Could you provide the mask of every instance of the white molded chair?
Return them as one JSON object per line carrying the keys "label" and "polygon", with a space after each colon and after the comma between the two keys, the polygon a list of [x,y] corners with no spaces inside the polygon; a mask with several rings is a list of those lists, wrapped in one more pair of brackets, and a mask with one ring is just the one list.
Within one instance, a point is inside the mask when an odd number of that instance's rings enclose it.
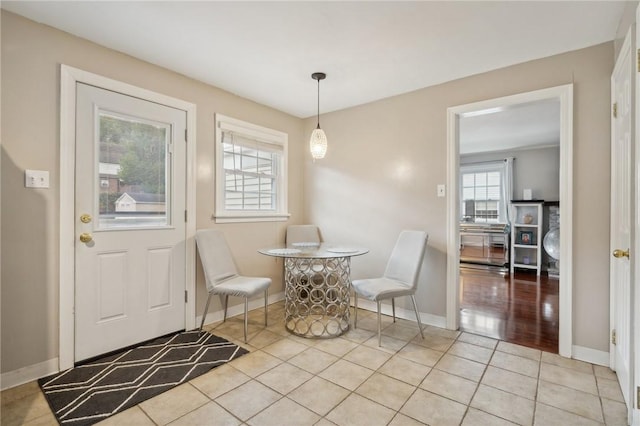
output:
{"label": "white molded chair", "polygon": [[244,297],[244,340],[247,344],[248,315],[248,298],[264,291],[265,303],[265,327],[267,323],[267,312],[268,288],[272,282],[270,278],[256,277],[248,277],[239,275],[231,253],[222,232],[210,228],[196,231],[196,242],[206,280],[207,289],[209,293],[202,318],[200,330],[202,330],[208,309],[211,296],[215,294],[224,296],[224,321],[226,321],[228,301],[228,296]]}
{"label": "white molded chair", "polygon": [[357,328],[358,295],[377,302],[378,343],[381,347],[381,301],[385,299],[391,299],[392,305],[393,320],[395,323],[395,298],[402,296],[411,296],[420,333],[424,340],[423,332],[415,297],[419,273],[421,267],[428,238],[428,233],[421,231],[405,231],[401,232],[386,267],[383,277],[378,278],[355,280],[351,283],[355,291],[354,303],[355,307],[354,328]]}
{"label": "white molded chair", "polygon": [[320,244],[321,241],[318,227],[314,225],[291,225],[287,227],[286,238],[286,244],[290,245],[294,243],[309,243]]}

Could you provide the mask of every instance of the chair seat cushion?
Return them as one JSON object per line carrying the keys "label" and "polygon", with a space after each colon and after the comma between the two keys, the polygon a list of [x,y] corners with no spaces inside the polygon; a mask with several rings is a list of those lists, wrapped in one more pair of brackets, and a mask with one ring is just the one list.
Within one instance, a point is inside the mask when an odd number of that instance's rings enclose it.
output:
{"label": "chair seat cushion", "polygon": [[414,289],[400,282],[390,279],[382,277],[383,278],[364,279],[352,281],[352,285],[355,291],[361,296],[367,299],[375,301],[414,294]]}
{"label": "chair seat cushion", "polygon": [[272,282],[270,278],[258,277],[235,276],[218,284],[214,287],[213,294],[220,294],[241,297],[250,297],[261,292],[263,292],[269,287]]}

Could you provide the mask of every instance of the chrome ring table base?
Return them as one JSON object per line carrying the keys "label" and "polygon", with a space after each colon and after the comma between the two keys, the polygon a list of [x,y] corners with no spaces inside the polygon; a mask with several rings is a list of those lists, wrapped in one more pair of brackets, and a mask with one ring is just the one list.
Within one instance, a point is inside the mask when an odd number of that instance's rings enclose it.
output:
{"label": "chrome ring table base", "polygon": [[313,338],[330,338],[340,336],[349,329],[350,309],[350,257],[318,258],[288,258],[284,258],[286,283],[285,292],[285,327],[291,333],[302,337]]}

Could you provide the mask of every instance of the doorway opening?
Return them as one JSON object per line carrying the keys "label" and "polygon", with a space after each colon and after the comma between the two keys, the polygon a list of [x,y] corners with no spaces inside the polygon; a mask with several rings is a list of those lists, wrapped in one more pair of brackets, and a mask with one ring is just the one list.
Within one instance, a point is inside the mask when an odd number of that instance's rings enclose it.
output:
{"label": "doorway opening", "polygon": [[[557,352],[564,356],[571,356],[571,279],[572,157],[572,84],[448,108],[448,183],[450,196],[447,207],[447,240],[448,254],[447,287],[447,328],[473,330],[479,333],[483,329],[491,337],[509,340],[507,331],[512,330],[512,335],[518,335],[516,320],[508,324],[497,320],[494,306],[478,313],[479,294],[492,295],[491,302],[501,305],[502,314],[517,312],[520,303],[529,303],[534,307],[530,316],[519,319],[522,324],[545,317],[557,327]],[[505,145],[495,132],[500,118],[511,116],[512,125],[525,129],[529,125],[539,146],[531,140],[506,135],[513,145]],[[542,126],[530,117],[545,114],[555,118],[557,124],[553,133],[543,137],[538,131]],[[550,230],[550,225],[562,228],[562,238],[555,250],[543,247],[544,238]],[[533,176],[551,174],[542,170],[555,162],[555,177],[545,182],[533,181]],[[540,342],[540,349],[552,350],[556,343]],[[562,258],[562,273],[555,272],[556,258]],[[554,203],[545,205],[539,201],[543,196]],[[562,209],[559,217],[549,211]],[[556,257],[547,257],[549,251]],[[543,321],[537,327],[545,327]],[[557,307],[551,302],[557,300]]]}

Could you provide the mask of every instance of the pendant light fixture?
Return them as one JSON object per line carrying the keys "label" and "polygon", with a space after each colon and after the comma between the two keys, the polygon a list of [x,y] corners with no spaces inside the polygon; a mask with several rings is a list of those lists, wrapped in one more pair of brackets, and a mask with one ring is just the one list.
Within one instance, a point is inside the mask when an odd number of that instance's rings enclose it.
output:
{"label": "pendant light fixture", "polygon": [[320,81],[326,78],[326,73],[317,72],[312,74],[313,79],[317,80],[318,84],[317,109],[317,125],[316,129],[312,132],[310,140],[310,149],[312,156],[314,160],[324,158],[327,150],[327,138],[325,133],[320,127],[319,121],[320,91],[319,87]]}

